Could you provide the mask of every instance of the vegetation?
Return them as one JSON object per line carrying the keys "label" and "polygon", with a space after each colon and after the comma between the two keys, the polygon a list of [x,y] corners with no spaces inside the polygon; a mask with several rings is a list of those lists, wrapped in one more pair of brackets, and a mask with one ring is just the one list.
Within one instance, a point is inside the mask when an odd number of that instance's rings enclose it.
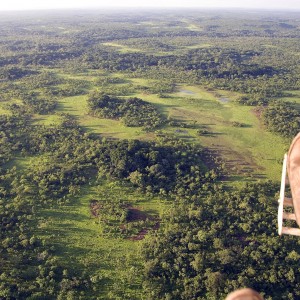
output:
{"label": "vegetation", "polygon": [[163,118],[158,112],[153,105],[142,100],[138,98],[130,98],[123,100],[117,97],[113,98],[107,95],[93,93],[88,100],[88,104],[91,114],[101,117],[106,118],[121,118],[123,123],[127,126],[131,127],[135,127],[142,126],[146,128],[144,129],[149,129],[157,127],[163,123]]}
{"label": "vegetation", "polygon": [[285,240],[276,238],[276,221],[274,217],[277,208],[267,200],[277,192],[278,187],[270,183],[264,184],[248,185],[238,191],[227,193],[217,193],[211,194],[206,197],[200,197],[194,202],[181,202],[170,209],[166,216],[168,227],[147,238],[142,246],[141,253],[144,260],[145,279],[144,286],[150,299],[223,299],[231,291],[244,286],[250,287],[262,292],[266,299],[290,299],[299,297],[300,291],[295,283],[299,275],[297,259],[299,255],[296,249],[298,242],[295,238]]}
{"label": "vegetation", "polygon": [[205,11],[192,11],[122,13],[114,12],[86,11],[79,15],[70,12],[40,13],[37,19],[29,14],[1,14],[0,76],[0,299],[220,299],[234,289],[247,286],[264,293],[265,299],[299,299],[298,240],[293,237],[278,238],[276,232],[276,200],[282,157],[291,139],[299,130],[300,77],[299,66],[299,14]]}
{"label": "vegetation", "polygon": [[292,104],[286,103],[278,103],[276,102],[271,104],[265,108],[263,114],[263,118],[264,122],[268,129],[275,132],[287,137],[292,138],[296,135],[299,131],[300,120],[298,111],[294,108]]}

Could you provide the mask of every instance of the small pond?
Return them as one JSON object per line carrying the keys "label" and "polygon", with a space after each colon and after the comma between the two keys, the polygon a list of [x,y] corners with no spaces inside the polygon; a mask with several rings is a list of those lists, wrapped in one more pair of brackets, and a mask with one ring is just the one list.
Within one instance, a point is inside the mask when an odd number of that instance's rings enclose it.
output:
{"label": "small pond", "polygon": [[190,90],[184,89],[180,89],[179,92],[187,95],[195,95],[196,93]]}
{"label": "small pond", "polygon": [[218,99],[221,103],[228,103],[230,101],[229,98],[223,97],[222,97]]}

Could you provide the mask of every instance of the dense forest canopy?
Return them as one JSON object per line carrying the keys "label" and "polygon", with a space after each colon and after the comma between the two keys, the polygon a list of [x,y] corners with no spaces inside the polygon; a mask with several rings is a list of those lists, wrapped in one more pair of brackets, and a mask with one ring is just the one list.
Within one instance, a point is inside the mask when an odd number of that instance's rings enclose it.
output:
{"label": "dense forest canopy", "polygon": [[299,240],[293,237],[278,238],[276,231],[276,202],[279,186],[281,158],[291,139],[299,130],[300,76],[299,13],[246,11],[178,10],[162,10],[9,12],[1,13],[0,32],[0,299],[221,299],[234,289],[247,286],[258,290],[267,299],[298,299],[300,294],[299,277]]}

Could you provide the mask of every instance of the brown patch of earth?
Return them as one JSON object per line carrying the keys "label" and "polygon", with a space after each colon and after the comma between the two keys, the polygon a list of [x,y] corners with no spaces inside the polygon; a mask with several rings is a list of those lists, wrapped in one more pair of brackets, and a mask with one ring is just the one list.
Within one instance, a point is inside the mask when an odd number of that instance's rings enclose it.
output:
{"label": "brown patch of earth", "polygon": [[99,209],[101,208],[101,204],[100,206],[99,201],[95,200],[94,200],[90,202],[90,211],[92,215],[92,216],[97,217],[98,215]]}
{"label": "brown patch of earth", "polygon": [[136,235],[129,238],[130,240],[137,241],[144,239],[147,234],[149,230],[158,230],[160,226],[160,224],[158,221],[155,225],[150,228],[144,228]]}
{"label": "brown patch of earth", "polygon": [[137,208],[131,207],[128,208],[128,213],[127,220],[128,222],[139,221],[141,220],[144,221],[148,218],[149,220],[149,218],[148,214],[144,212]]}
{"label": "brown patch of earth", "polygon": [[[256,164],[256,163],[252,158],[251,152],[243,150],[243,154],[233,149],[229,149],[220,143],[221,144],[214,144],[210,146],[210,150],[212,154],[216,157],[221,157],[224,164],[226,173],[235,176],[244,176],[251,177],[253,176],[258,178],[261,175],[257,175],[264,171],[264,168]],[[227,180],[224,177],[223,180]]]}
{"label": "brown patch of earth", "polygon": [[[158,230],[160,226],[160,223],[158,218],[152,216],[136,207],[128,206],[127,209],[128,209],[128,213],[127,220],[126,220],[128,223],[138,221],[144,221],[149,220],[155,222],[155,224],[146,228],[142,228],[137,234],[128,238],[130,240],[134,241],[138,241],[144,239],[147,234],[150,230]],[[101,210],[101,205],[98,200],[94,200],[90,202],[90,211],[92,216],[97,218],[99,214],[99,210]],[[121,229],[125,231],[126,229],[126,224],[122,224],[121,226],[120,224],[120,229]]]}
{"label": "brown patch of earth", "polygon": [[263,109],[262,107],[254,107],[256,108],[252,109],[252,113],[261,121],[262,117]]}
{"label": "brown patch of earth", "polygon": [[127,220],[128,222],[141,221],[146,221],[148,218],[148,220],[153,221],[157,220],[157,222],[153,225],[146,228],[142,228],[136,235],[129,237],[130,240],[137,241],[144,239],[147,234],[149,231],[150,230],[158,230],[160,226],[160,222],[154,217],[142,211],[138,208],[133,207],[129,207],[128,210],[128,215]]}

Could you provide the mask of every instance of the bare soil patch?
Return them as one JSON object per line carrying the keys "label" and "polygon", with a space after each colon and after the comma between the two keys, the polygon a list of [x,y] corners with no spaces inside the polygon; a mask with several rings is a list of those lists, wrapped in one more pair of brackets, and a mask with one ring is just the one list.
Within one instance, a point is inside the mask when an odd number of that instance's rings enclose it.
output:
{"label": "bare soil patch", "polygon": [[262,107],[254,107],[256,108],[252,109],[252,113],[261,121],[262,121],[262,117],[263,109]]}
{"label": "bare soil patch", "polygon": [[94,200],[90,202],[90,210],[91,214],[93,217],[97,217],[98,215],[99,210],[101,209],[101,206],[99,202],[100,201]]}
{"label": "bare soil patch", "polygon": [[[127,211],[126,222],[118,225],[123,235],[127,235],[127,239],[134,241],[138,241],[144,239],[150,230],[158,230],[160,226],[160,222],[158,217],[151,215],[137,207],[134,207],[129,204],[128,206],[124,207]],[[90,202],[90,212],[92,217],[98,217],[101,213],[102,207],[100,201],[94,200]],[[128,236],[128,229],[133,223],[138,229],[138,233]]]}
{"label": "bare soil patch", "polygon": [[[158,218],[152,216],[145,212],[144,212],[138,208],[134,207],[129,207],[128,210],[128,215],[127,219],[128,223],[133,222],[140,221],[144,221],[147,226],[142,228],[137,234],[130,237],[129,238],[130,240],[137,241],[144,239],[147,234],[148,234],[149,230],[155,230],[159,229],[160,225]],[[151,221],[149,223],[151,224],[147,224],[147,220]]]}

